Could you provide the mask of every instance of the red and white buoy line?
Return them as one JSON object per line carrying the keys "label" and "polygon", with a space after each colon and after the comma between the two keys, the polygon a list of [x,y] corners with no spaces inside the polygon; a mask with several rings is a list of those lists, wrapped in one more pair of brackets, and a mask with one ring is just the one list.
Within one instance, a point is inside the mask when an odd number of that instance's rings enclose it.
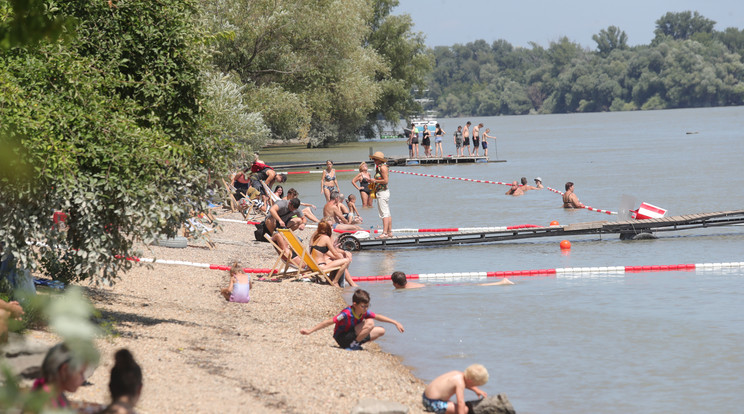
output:
{"label": "red and white buoy line", "polygon": [[[426,177],[437,178],[450,179],[454,180],[474,182],[478,183],[495,184],[499,184],[509,186],[513,184],[499,181],[481,180],[457,177],[453,177],[437,175],[426,174],[403,171],[395,170],[389,170],[392,172],[411,175]],[[582,207],[588,210],[611,215],[616,215],[619,213],[613,211],[598,209],[588,206]],[[549,190],[564,195],[560,191],[553,189],[549,187],[545,187]]]}
{"label": "red and white buoy line", "polygon": [[[613,211],[597,209],[589,206],[585,206],[581,208],[583,208],[588,210],[606,214],[611,215],[616,215],[619,213]],[[558,190],[546,186],[545,188],[553,192],[562,195],[560,196],[564,195],[564,193]]]}
{"label": "red and white buoy line", "polygon": [[[485,272],[428,273],[416,274],[408,274],[406,278],[416,280],[436,280],[459,281],[486,280],[490,278],[552,276],[567,278],[607,276],[616,276],[629,273],[681,271],[710,271],[719,272],[728,269],[739,269],[744,268],[744,262],[726,262],[724,263],[708,263],[667,265],[588,267],[543,269]],[[231,266],[174,260],[167,260],[147,258],[127,257],[126,260],[156,264],[179,265],[215,270],[228,271]],[[381,275],[379,276],[370,276],[352,277],[353,281],[360,282],[389,281],[392,275]],[[272,269],[264,268],[244,268],[243,272],[257,274],[269,274]]]}
{"label": "red and white buoy line", "polygon": [[498,184],[503,185],[510,186],[513,184],[504,182],[497,181],[483,180],[455,177],[436,175],[417,173],[405,171],[393,170],[391,168],[390,172],[404,174],[426,177],[447,179],[463,181],[491,184]]}
{"label": "red and white buoy line", "polygon": [[[400,228],[391,230],[394,233],[416,233],[439,232],[494,232],[521,229],[530,228],[539,228],[543,226],[531,224],[522,224],[518,225],[493,227],[476,227],[454,228]],[[255,225],[260,222],[254,221],[249,221],[230,219],[217,219],[218,222],[223,221],[239,223],[245,223],[249,225]],[[369,233],[380,233],[383,231],[379,229],[362,229],[361,231]],[[341,233],[354,233],[358,230],[342,230],[334,229],[334,232]],[[316,228],[318,225],[306,225],[306,228]]]}

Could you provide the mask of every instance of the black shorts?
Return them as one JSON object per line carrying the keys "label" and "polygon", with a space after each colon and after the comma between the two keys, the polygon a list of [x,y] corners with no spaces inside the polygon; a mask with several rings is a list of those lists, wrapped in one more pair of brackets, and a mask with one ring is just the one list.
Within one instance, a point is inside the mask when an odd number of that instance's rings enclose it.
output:
{"label": "black shorts", "polygon": [[473,140],[473,146],[476,148],[480,147],[479,146],[479,139],[478,137],[474,137]]}
{"label": "black shorts", "polygon": [[464,138],[463,146],[464,144],[464,146],[468,146],[470,145],[470,141],[469,137],[465,137],[467,138]]}
{"label": "black shorts", "polygon": [[[357,335],[354,329],[347,332],[334,335],[334,338],[339,346],[340,347],[345,349],[349,347],[352,342],[356,340]],[[371,340],[371,336],[367,334],[367,337],[362,340],[359,344],[363,344]]]}

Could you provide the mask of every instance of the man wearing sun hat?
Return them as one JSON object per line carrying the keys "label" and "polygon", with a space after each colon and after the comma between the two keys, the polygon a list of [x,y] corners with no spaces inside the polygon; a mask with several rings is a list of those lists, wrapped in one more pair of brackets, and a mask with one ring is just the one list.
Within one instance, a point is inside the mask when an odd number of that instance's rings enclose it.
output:
{"label": "man wearing sun hat", "polygon": [[379,216],[382,220],[383,224],[383,233],[377,238],[386,238],[392,236],[392,222],[389,204],[390,194],[388,186],[389,180],[389,175],[388,166],[383,152],[377,151],[369,157],[375,162],[375,173],[371,180],[372,183],[375,184],[375,189]]}

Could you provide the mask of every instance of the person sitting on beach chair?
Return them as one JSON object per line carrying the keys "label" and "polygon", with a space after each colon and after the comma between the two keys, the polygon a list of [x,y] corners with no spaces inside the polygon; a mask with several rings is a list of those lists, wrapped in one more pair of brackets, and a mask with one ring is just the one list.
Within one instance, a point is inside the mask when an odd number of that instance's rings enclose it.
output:
{"label": "person sitting on beach chair", "polygon": [[269,209],[268,214],[264,222],[265,228],[267,234],[273,235],[277,228],[285,228],[293,230],[304,230],[306,220],[303,218],[303,213],[297,209],[301,205],[299,198],[294,198],[290,200],[279,200]]}
{"label": "person sitting on beach chair", "polygon": [[310,329],[301,329],[300,333],[304,335],[309,335],[319,330],[329,326],[335,324],[333,338],[341,348],[351,350],[362,350],[361,345],[367,342],[376,340],[385,334],[385,328],[375,325],[374,319],[384,322],[394,324],[400,333],[404,332],[404,327],[398,322],[390,318],[369,311],[370,298],[369,293],[361,289],[356,289],[352,298],[352,305],[344,309],[336,316],[323,321]]}

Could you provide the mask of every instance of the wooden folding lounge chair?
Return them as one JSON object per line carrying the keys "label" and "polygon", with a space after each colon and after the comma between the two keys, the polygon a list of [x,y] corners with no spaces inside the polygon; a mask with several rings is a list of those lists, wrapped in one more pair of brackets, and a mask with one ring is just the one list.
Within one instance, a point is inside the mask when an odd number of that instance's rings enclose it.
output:
{"label": "wooden folding lounge chair", "polygon": [[216,244],[212,241],[209,233],[213,232],[215,230],[205,224],[197,217],[193,217],[189,219],[184,224],[184,236],[188,238],[192,238],[196,239],[203,238],[210,250],[215,248]]}
{"label": "wooden folding lounge chair", "polygon": [[[285,238],[289,244],[289,245],[307,266],[309,269],[310,273],[302,274],[302,277],[308,277],[317,276],[323,278],[330,284],[332,284],[332,279],[329,275],[333,272],[338,270],[342,267],[338,266],[322,270],[309,252],[305,249],[300,241],[292,231],[288,229],[277,229]],[[345,277],[342,274],[341,277]]]}
{"label": "wooden folding lounge chair", "polygon": [[[291,255],[288,259],[282,250],[272,239],[270,235],[264,234],[265,239],[277,250],[278,257],[271,269],[268,276],[271,277],[277,276],[278,277],[292,277],[299,278],[303,277],[301,270],[297,268],[291,261]],[[283,269],[280,273],[279,271],[283,264]]]}
{"label": "wooden folding lounge chair", "polygon": [[260,180],[260,182],[268,196],[270,204],[272,205],[281,199],[276,193],[272,191],[270,187],[262,180]]}
{"label": "wooden folding lounge chair", "polygon": [[228,194],[228,199],[230,208],[232,212],[241,212],[245,219],[246,215],[240,210],[238,203],[233,194],[236,190],[232,185],[228,184],[223,178],[222,181]]}

